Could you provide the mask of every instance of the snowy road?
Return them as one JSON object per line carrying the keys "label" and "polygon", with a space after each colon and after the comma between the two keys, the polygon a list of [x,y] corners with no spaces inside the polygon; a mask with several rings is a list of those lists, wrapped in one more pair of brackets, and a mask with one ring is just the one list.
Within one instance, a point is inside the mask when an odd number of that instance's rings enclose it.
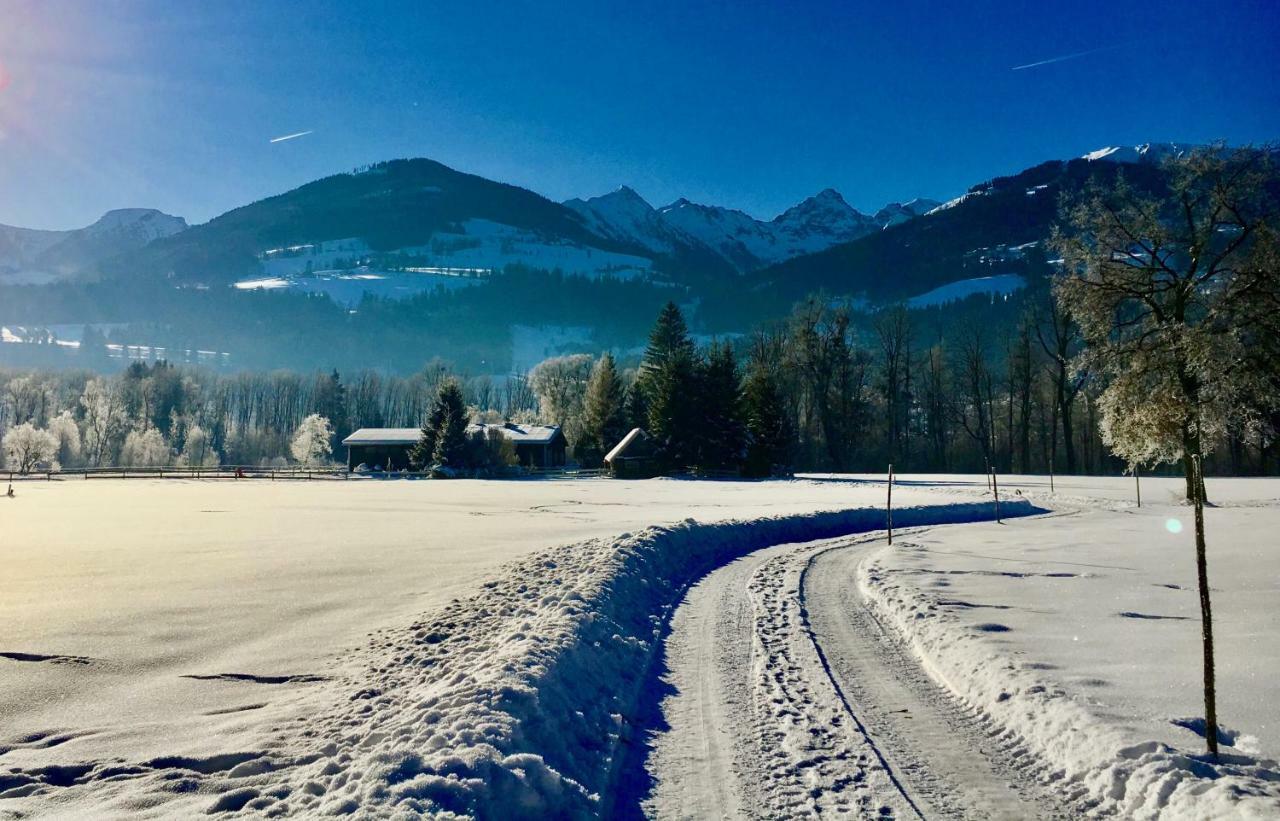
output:
{"label": "snowy road", "polygon": [[858,592],[854,571],[882,534],[764,549],[718,569],[694,586],[675,614],[667,647],[668,683],[674,690],[661,705],[667,729],[654,734],[647,764],[654,786],[642,805],[646,815],[660,818],[771,817],[849,813],[895,818],[1040,818],[1066,815],[1007,762],[1017,760],[1018,751],[995,748],[980,723],[961,711],[879,624]]}

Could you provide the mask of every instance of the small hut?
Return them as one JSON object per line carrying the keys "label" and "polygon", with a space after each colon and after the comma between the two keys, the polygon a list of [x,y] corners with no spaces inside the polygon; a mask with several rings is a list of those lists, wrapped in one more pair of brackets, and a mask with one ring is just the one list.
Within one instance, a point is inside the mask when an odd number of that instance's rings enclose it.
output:
{"label": "small hut", "polygon": [[633,428],[604,458],[604,463],[612,476],[620,478],[644,478],[656,475],[659,469],[657,446],[653,438],[640,428]]}

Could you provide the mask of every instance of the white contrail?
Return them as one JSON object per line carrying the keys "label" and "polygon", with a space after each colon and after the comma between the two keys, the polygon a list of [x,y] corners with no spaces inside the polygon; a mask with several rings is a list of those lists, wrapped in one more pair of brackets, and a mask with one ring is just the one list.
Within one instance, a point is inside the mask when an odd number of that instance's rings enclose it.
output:
{"label": "white contrail", "polygon": [[294,133],[273,138],[268,141],[272,144],[294,139],[314,133],[313,129],[305,131]]}
{"label": "white contrail", "polygon": [[1023,65],[1015,66],[1011,70],[1017,71],[1075,59],[1087,56],[1101,52],[1115,49],[1118,46],[1108,46],[1056,57]]}

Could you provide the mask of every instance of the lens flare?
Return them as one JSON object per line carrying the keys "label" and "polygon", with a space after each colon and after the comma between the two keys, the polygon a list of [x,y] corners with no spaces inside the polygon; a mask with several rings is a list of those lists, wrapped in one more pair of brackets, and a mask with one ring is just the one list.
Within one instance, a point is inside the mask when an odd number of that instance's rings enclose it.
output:
{"label": "lens flare", "polygon": [[1172,534],[1178,534],[1182,532],[1183,528],[1181,521],[1175,518],[1170,518],[1166,520],[1165,525],[1167,531]]}

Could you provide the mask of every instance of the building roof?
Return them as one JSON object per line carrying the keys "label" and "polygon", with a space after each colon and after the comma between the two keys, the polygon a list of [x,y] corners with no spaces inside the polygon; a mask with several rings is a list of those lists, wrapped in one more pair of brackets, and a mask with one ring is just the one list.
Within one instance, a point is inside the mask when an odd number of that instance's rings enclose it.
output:
{"label": "building roof", "polygon": [[630,458],[645,459],[654,457],[654,450],[650,436],[642,429],[637,427],[631,430],[604,458],[604,463],[611,463],[616,460]]}
{"label": "building roof", "polygon": [[560,426],[523,425],[510,422],[500,424],[472,424],[467,427],[469,433],[497,430],[505,437],[518,444],[549,444],[562,435]]}
{"label": "building roof", "polygon": [[411,445],[417,442],[421,436],[421,430],[417,428],[360,428],[341,441],[343,445],[377,446],[382,445]]}
{"label": "building roof", "polygon": [[[348,446],[411,446],[421,439],[421,430],[417,428],[361,428],[342,440],[342,444]],[[509,422],[504,424],[469,424],[468,433],[485,432],[490,429],[499,431],[503,436],[517,444],[549,444],[562,434],[558,426],[521,425]]]}

